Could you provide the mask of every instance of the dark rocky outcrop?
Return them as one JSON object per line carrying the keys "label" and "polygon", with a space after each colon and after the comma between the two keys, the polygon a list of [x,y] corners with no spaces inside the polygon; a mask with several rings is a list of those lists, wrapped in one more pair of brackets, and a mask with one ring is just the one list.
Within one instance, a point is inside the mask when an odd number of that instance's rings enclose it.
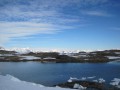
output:
{"label": "dark rocky outcrop", "polygon": [[84,86],[82,87],[86,87],[93,90],[93,89],[96,90],[106,90],[104,86],[104,84],[96,82],[84,81],[72,81],[74,82],[69,82],[63,83],[56,85],[64,88],[69,88],[73,89],[75,83],[76,84],[77,83],[78,84]]}

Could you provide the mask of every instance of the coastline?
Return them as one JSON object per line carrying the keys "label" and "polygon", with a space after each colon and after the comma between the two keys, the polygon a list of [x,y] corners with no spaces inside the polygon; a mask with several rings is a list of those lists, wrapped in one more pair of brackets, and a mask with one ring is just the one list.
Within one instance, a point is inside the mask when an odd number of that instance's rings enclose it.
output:
{"label": "coastline", "polygon": [[[0,62],[35,62],[48,63],[103,63],[112,62],[110,61],[83,61],[85,60],[78,61],[80,60],[74,61],[68,61],[54,60],[50,61],[52,60],[0,60]],[[113,61],[114,61],[114,60],[113,59]]]}

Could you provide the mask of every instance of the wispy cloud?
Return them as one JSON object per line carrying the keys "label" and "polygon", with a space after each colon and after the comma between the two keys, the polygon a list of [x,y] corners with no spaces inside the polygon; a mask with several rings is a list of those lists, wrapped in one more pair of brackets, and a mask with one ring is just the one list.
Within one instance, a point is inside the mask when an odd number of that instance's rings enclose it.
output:
{"label": "wispy cloud", "polygon": [[[53,2],[54,5],[50,4],[52,3],[47,1],[42,2],[41,0],[35,0],[35,2],[34,2],[30,0],[29,2],[21,2],[17,1],[13,2],[14,3],[8,1],[8,5],[4,4],[3,5],[5,6],[1,7],[0,8],[1,9],[0,12],[0,44],[4,43],[10,40],[15,37],[26,37],[31,35],[40,34],[52,34],[57,33],[64,29],[68,29],[73,27],[69,26],[64,25],[64,24],[72,22],[76,22],[79,20],[73,19],[69,19],[71,18],[65,19],[62,16],[61,18],[62,13],[59,12],[55,9],[51,9],[57,5],[58,1]],[[47,8],[51,5],[53,6],[51,8]],[[14,5],[11,4],[15,3],[14,4]],[[20,4],[21,3],[23,4]],[[26,5],[27,4],[29,5]]]}
{"label": "wispy cloud", "polygon": [[[25,23],[24,21],[23,25],[21,22],[11,22],[13,23],[9,22],[5,22],[3,23],[4,22],[0,23],[1,30],[0,31],[0,43],[2,43],[6,42],[12,38],[13,37],[21,37],[29,35],[34,34],[41,30],[41,28],[38,28],[42,25],[35,25],[33,22],[34,25],[32,26],[36,26],[38,27],[34,28],[34,30],[30,28],[32,23]],[[44,30],[48,30],[46,29],[44,28]]]}
{"label": "wispy cloud", "polygon": [[[31,35],[40,34],[52,34],[57,33],[61,31],[61,28],[58,24],[58,26],[56,25],[51,24],[47,23],[43,23],[29,22],[0,22],[0,28],[1,26],[0,35],[0,42],[3,43],[11,39],[11,38],[18,37],[26,37]],[[65,26],[62,27],[63,29],[67,28],[66,29],[68,28]]]}
{"label": "wispy cloud", "polygon": [[112,30],[119,31],[120,31],[120,27],[113,27]]}
{"label": "wispy cloud", "polygon": [[108,2],[108,0],[81,0],[83,1],[87,4],[93,4],[91,5],[102,4]]}
{"label": "wispy cloud", "polygon": [[[28,0],[30,1],[22,0],[1,0],[0,3],[0,43],[2,44],[12,39],[10,38],[18,37],[18,38],[22,37],[26,37],[31,35],[40,34],[52,34],[60,32],[65,29],[72,29],[77,27],[78,25],[83,23],[83,21],[82,19],[82,22],[79,15],[73,16],[75,15],[71,14],[73,12],[67,14],[64,12],[63,11],[65,7],[69,8],[71,11],[70,6],[74,5],[78,8],[82,6],[82,5],[86,6],[88,4],[96,5],[100,3],[104,3],[108,1],[106,0]],[[102,12],[92,11],[85,11],[87,12],[83,12],[83,14],[99,16],[107,16],[107,14]],[[75,25],[70,25],[73,24]]]}
{"label": "wispy cloud", "polygon": [[111,16],[111,15],[103,11],[81,11],[81,13],[85,15],[96,16],[102,16],[107,17]]}

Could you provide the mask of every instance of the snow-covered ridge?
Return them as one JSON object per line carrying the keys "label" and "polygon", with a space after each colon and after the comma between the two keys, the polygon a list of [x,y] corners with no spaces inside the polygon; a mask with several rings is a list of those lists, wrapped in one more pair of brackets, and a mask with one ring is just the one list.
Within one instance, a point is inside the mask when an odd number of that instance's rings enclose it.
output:
{"label": "snow-covered ridge", "polygon": [[5,48],[5,50],[11,51],[15,51],[19,53],[24,53],[35,52],[33,53],[42,52],[52,52],[65,53],[77,53],[81,51],[79,50],[66,50],[52,49],[46,49],[36,48],[32,48],[26,47],[28,48]]}
{"label": "snow-covered ridge", "polygon": [[[78,53],[82,51],[86,52],[90,52],[94,50],[74,50],[62,49],[64,50],[60,49],[53,49],[39,48],[28,48],[30,47],[23,48],[19,48],[15,47],[11,48],[6,48],[0,47],[0,50],[3,50],[1,49],[11,51],[15,51],[19,53],[23,53],[36,52],[34,53],[39,52],[52,52],[65,53],[69,54],[70,53]],[[98,49],[97,51],[99,51]]]}
{"label": "snow-covered ridge", "polygon": [[[28,48],[30,47],[24,48],[16,48],[18,47],[14,48],[6,48],[0,47],[0,50],[13,51],[15,51],[19,54],[26,54],[31,52],[35,53],[44,52],[57,52],[61,55],[66,55],[76,57],[76,53],[77,55],[79,52],[79,56],[82,57],[88,57],[86,55],[90,54],[95,55],[100,51],[102,51],[104,53],[109,53],[110,55],[111,51],[112,50],[113,50],[112,52],[114,52],[114,54],[119,55],[120,55],[120,49],[113,49],[109,50],[71,50],[63,49],[65,50],[57,49],[52,49],[38,48]],[[108,59],[110,57],[111,58],[109,55]],[[119,50],[118,51],[118,52],[116,51]],[[114,50],[117,50],[115,51]]]}
{"label": "snow-covered ridge", "polygon": [[28,48],[6,48],[6,50],[11,51],[15,51],[19,53],[19,54],[23,54],[31,52],[33,52],[32,49]]}
{"label": "snow-covered ridge", "polygon": [[0,46],[0,50],[6,50],[4,48]]}

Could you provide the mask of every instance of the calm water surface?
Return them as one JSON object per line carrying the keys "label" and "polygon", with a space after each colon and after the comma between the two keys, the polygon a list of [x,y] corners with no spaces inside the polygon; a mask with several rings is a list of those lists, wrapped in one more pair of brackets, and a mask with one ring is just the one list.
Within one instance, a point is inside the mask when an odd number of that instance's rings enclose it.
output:
{"label": "calm water surface", "polygon": [[9,74],[14,76],[20,79],[21,80],[42,84],[47,86],[51,86],[62,82],[66,82],[70,77],[75,77],[79,78],[86,77],[96,76],[97,77],[93,79],[104,78],[108,83],[114,78],[120,78],[120,63],[101,63],[97,64],[85,63],[48,63],[30,62],[0,62],[0,73],[4,75]]}

